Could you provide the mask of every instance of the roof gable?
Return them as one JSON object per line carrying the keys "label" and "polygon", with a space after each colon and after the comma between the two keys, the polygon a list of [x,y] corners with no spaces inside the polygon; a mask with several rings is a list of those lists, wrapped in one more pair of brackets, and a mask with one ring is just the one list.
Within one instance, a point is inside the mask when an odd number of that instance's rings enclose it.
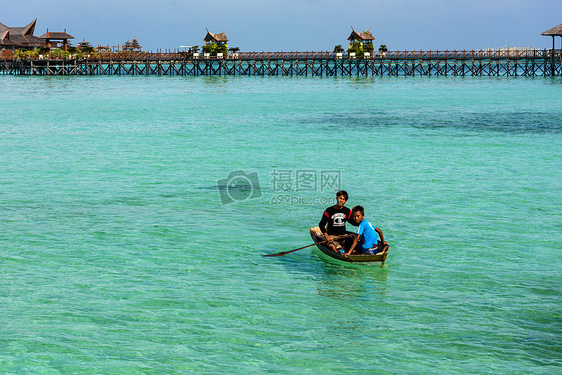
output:
{"label": "roof gable", "polygon": [[362,33],[359,33],[355,31],[352,26],[352,32],[348,39],[348,40],[352,41],[353,40],[370,41],[375,40],[375,39],[370,31],[370,29]]}
{"label": "roof gable", "polygon": [[0,32],[4,32],[10,29],[9,28],[9,27],[1,23],[0,24]]}
{"label": "roof gable", "polygon": [[207,31],[207,34],[205,38],[204,39],[205,42],[213,41],[218,42],[226,42],[229,40],[226,36],[225,34],[226,30],[224,32],[217,34],[212,33],[208,31],[208,29],[206,29]]}
{"label": "roof gable", "polygon": [[559,25],[554,27],[542,33],[541,34],[541,35],[546,36],[562,36],[562,24]]}
{"label": "roof gable", "polygon": [[68,39],[74,39],[74,37],[64,31],[65,32],[49,32],[47,29],[47,32],[38,38],[45,39],[55,39],[59,40]]}
{"label": "roof gable", "polygon": [[9,29],[12,36],[18,35],[25,36],[33,36],[34,31],[36,24],[37,19],[35,19],[35,20],[28,24],[28,25],[21,27],[6,27]]}

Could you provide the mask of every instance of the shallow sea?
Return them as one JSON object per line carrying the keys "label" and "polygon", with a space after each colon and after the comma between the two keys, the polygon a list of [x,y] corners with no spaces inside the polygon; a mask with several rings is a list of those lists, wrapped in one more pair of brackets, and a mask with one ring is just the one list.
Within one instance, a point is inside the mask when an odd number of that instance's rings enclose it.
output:
{"label": "shallow sea", "polygon": [[[0,77],[0,374],[180,374],[184,373],[411,374],[554,374],[562,371],[562,78],[399,77]],[[349,191],[349,206],[364,205],[367,219],[382,229],[391,247],[385,267],[348,264],[330,259],[311,247],[278,258],[261,256],[310,244],[309,232],[340,188]]]}

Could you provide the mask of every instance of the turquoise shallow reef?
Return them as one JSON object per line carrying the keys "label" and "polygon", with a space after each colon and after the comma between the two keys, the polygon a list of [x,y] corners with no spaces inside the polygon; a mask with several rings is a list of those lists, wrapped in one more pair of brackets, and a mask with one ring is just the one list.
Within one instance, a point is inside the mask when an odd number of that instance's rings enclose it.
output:
{"label": "turquoise shallow reef", "polygon": [[[562,242],[562,80],[558,78],[366,77],[1,77],[0,82],[0,349],[1,374],[170,374],[193,373],[402,374],[406,373],[559,374],[562,364]],[[349,191],[349,206],[364,205],[367,219],[382,229],[391,247],[385,267],[347,264],[326,257],[312,247],[282,257],[268,258],[261,256],[311,244],[308,234],[340,188]]]}

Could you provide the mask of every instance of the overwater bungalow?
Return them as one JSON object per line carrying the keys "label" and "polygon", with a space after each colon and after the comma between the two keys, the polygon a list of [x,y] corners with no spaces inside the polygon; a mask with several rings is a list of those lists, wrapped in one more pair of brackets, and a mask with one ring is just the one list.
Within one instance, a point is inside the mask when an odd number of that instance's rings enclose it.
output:
{"label": "overwater bungalow", "polygon": [[205,42],[211,42],[219,44],[220,43],[227,43],[229,40],[225,34],[226,30],[224,32],[217,34],[209,32],[207,28],[207,34],[204,39]]}
{"label": "overwater bungalow", "polygon": [[228,47],[227,43],[229,40],[224,32],[217,34],[209,32],[207,28],[207,33],[204,39],[206,43],[202,48],[205,56],[215,56],[220,57],[227,56],[228,52]]}
{"label": "overwater bungalow", "polygon": [[67,51],[69,44],[69,39],[74,39],[74,37],[67,33],[65,28],[64,32],[50,32],[47,28],[47,32],[41,36],[39,38],[45,41],[45,46],[49,48],[58,48],[60,43],[60,47],[65,51]]}
{"label": "overwater bungalow", "polygon": [[355,31],[352,26],[352,31],[348,39],[350,43],[348,50],[349,54],[366,55],[372,53],[374,49],[373,44],[374,37],[370,31],[370,27],[368,31],[360,32]]}
{"label": "overwater bungalow", "polygon": [[75,38],[65,31],[63,32],[51,32],[47,29],[46,33],[39,37],[33,36],[37,20],[36,19],[24,27],[10,27],[0,23],[0,49],[4,50],[5,49],[12,50],[19,49],[50,48],[56,48],[60,45],[66,51],[69,44],[69,40]]}
{"label": "overwater bungalow", "polygon": [[140,52],[142,48],[135,36],[132,41],[126,40],[128,41],[124,43],[123,47],[123,51],[136,52]]}

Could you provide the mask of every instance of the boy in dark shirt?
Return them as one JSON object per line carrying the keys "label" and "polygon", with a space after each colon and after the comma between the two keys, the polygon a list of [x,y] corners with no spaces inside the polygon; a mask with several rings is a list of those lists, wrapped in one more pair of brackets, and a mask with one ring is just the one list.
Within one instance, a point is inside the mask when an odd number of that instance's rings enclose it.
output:
{"label": "boy in dark shirt", "polygon": [[344,206],[348,199],[348,195],[346,191],[342,190],[336,193],[336,205],[327,208],[324,212],[321,220],[319,224],[319,227],[325,238],[328,244],[329,248],[336,252],[338,252],[331,236],[338,236],[346,234],[346,221],[351,220],[351,210]]}

